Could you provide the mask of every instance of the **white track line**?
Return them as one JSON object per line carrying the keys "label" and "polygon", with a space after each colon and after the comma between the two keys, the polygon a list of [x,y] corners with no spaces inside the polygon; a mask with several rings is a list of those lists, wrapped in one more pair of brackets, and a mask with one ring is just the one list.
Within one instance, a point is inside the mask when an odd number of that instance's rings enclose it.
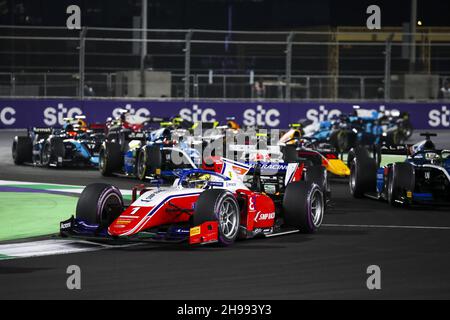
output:
{"label": "white track line", "polygon": [[[45,185],[50,187],[47,189],[43,189],[43,191],[47,191],[67,193],[77,194],[81,194],[85,187],[84,186],[70,185],[63,184],[45,183],[30,182],[20,181],[12,181],[0,180],[0,186],[17,185],[23,187],[30,186],[30,187],[38,185]],[[131,190],[120,189],[122,195],[127,196],[133,195]],[[59,187],[52,190],[51,186]]]}
{"label": "white track line", "polygon": [[266,238],[274,237],[279,236],[290,234],[297,233],[300,231],[298,230],[293,230],[289,231],[283,232],[278,233],[270,234],[265,235]]}
{"label": "white track line", "polygon": [[375,228],[396,229],[411,229],[418,230],[416,229],[423,230],[450,230],[450,227],[442,226],[444,227],[430,226],[412,226],[390,225],[363,225],[341,224],[324,224],[321,226],[326,227],[336,227],[357,228]]}
{"label": "white track line", "polygon": [[111,245],[81,240],[74,240],[53,239],[49,240],[45,240],[12,244],[0,245],[0,254],[7,256],[5,260],[9,259],[26,258],[48,256],[61,255],[96,251],[115,248],[124,248],[139,245],[136,243],[121,245]]}

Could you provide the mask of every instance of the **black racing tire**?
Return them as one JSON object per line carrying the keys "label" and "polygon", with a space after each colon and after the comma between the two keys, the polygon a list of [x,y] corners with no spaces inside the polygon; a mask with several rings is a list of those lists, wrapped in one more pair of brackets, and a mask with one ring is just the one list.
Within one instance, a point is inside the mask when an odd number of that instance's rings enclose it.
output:
{"label": "black racing tire", "polygon": [[12,154],[13,160],[16,165],[20,165],[26,162],[31,162],[32,160],[32,141],[30,137],[26,136],[16,136],[13,141],[12,150]]}
{"label": "black racing tire", "polygon": [[373,152],[373,157],[376,161],[377,167],[380,167],[382,160],[382,155],[381,146],[379,145],[374,145],[373,147],[372,154]]}
{"label": "black racing tire", "polygon": [[286,163],[295,163],[299,162],[299,157],[298,153],[297,146],[293,145],[287,145],[282,147],[283,161]]}
{"label": "black racing tire", "polygon": [[123,155],[120,144],[116,143],[105,142],[105,143],[101,148],[99,154],[99,170],[103,176],[111,176],[112,174],[121,170],[123,163]]}
{"label": "black racing tire", "polygon": [[368,149],[364,147],[360,146],[359,147],[355,147],[351,149],[350,150],[348,153],[347,162],[347,166],[350,167],[353,161],[356,157],[361,158],[370,158],[370,153]]}
{"label": "black racing tire", "polygon": [[403,134],[403,132],[399,129],[395,130],[393,130],[388,132],[385,141],[386,139],[386,144],[389,146],[396,146],[402,144],[406,139]]}
{"label": "black racing tire", "polygon": [[402,127],[403,134],[406,140],[407,140],[413,135],[414,131],[414,129],[410,121],[409,120],[405,120],[405,122]]}
{"label": "black racing tire", "polygon": [[377,169],[378,167],[375,159],[369,157],[363,156],[356,156],[352,161],[350,165],[350,170],[351,172],[349,180],[350,193],[356,198],[362,198],[365,193],[374,192],[376,191],[376,183]]}
{"label": "black racing tire", "polygon": [[394,163],[390,169],[388,177],[387,195],[388,203],[393,206],[398,206],[401,204],[397,201],[402,195],[405,196],[405,192],[410,191],[414,191],[415,182],[415,178],[414,169],[412,165],[408,163]]}
{"label": "black racing tire", "polygon": [[118,188],[109,184],[99,183],[89,184],[83,191],[77,203],[76,212],[76,218],[81,220],[89,224],[98,224],[102,228],[108,227],[123,211],[124,207],[122,194]]}
{"label": "black racing tire", "polygon": [[313,166],[306,167],[305,176],[305,181],[310,183],[311,184],[315,184],[319,186],[322,190],[326,190],[327,188],[327,177],[326,168],[322,166],[315,165]]}
{"label": "black racing tire", "polygon": [[41,153],[41,165],[49,167],[53,163],[58,163],[59,158],[64,159],[65,153],[65,148],[64,143],[62,138],[56,137],[50,137],[44,144]]}
{"label": "black racing tire", "polygon": [[139,180],[145,180],[146,177],[150,175],[157,175],[158,171],[162,166],[162,154],[161,149],[159,145],[154,145],[145,147],[140,150],[137,159],[136,174]]}
{"label": "black racing tire", "polygon": [[314,233],[319,229],[322,223],[325,211],[325,203],[324,194],[320,187],[316,184],[305,181],[300,181],[289,184],[286,189],[285,192],[282,205],[284,214],[284,222],[286,226],[296,228],[302,233]]}
{"label": "black racing tire", "polygon": [[130,132],[129,130],[125,129],[121,129],[121,130],[110,132],[107,136],[106,142],[110,143],[114,143],[120,145],[121,152],[125,153],[127,150],[128,146],[127,142],[127,138]]}
{"label": "black racing tire", "polygon": [[[209,221],[217,221],[219,225],[218,230],[218,244],[222,246],[230,246],[236,239],[238,237],[240,224],[240,209],[237,201],[235,197],[231,192],[221,189],[211,189],[203,192],[198,198],[192,220],[193,226],[197,226]],[[229,209],[229,220],[227,223],[223,221],[222,209],[226,203]]]}

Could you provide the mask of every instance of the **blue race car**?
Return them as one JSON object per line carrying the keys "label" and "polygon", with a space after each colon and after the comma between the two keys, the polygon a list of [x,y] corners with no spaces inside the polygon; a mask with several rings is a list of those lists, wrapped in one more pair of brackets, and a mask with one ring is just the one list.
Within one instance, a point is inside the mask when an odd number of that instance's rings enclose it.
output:
{"label": "blue race car", "polygon": [[137,178],[141,180],[151,179],[159,177],[171,179],[175,177],[174,170],[181,169],[197,169],[201,161],[200,156],[200,152],[190,147],[182,141],[176,142],[172,140],[172,134],[170,130],[166,128],[162,128],[154,131],[134,132],[126,130],[109,135],[101,147],[99,159],[99,167],[100,171],[103,176],[120,175]]}
{"label": "blue race car", "polygon": [[424,133],[425,140],[412,146],[400,147],[396,150],[385,150],[392,154],[400,151],[407,156],[405,162],[398,162],[389,164],[383,167],[379,168],[375,159],[371,158],[367,150],[362,148],[355,149],[353,153],[354,156],[351,161],[350,192],[356,198],[366,197],[385,200],[394,206],[409,205],[413,204],[444,206],[450,205],[450,150],[438,150],[430,139],[437,134]]}
{"label": "blue race car", "polygon": [[65,119],[65,123],[62,129],[48,128],[31,128],[26,136],[16,136],[13,141],[12,150],[13,161],[16,165],[27,164],[49,167],[76,166],[90,166],[94,167],[98,166],[100,146],[105,138],[104,130],[104,126],[89,126],[84,122],[85,116],[79,116],[75,118]]}
{"label": "blue race car", "polygon": [[318,124],[301,122],[300,124],[306,138],[317,143],[328,143],[340,153],[347,152],[352,148],[358,146],[381,145],[391,146],[403,143],[409,138],[413,131],[412,126],[409,120],[409,115],[405,113],[386,111],[367,110],[356,108],[354,114],[342,115],[329,121],[323,121]]}

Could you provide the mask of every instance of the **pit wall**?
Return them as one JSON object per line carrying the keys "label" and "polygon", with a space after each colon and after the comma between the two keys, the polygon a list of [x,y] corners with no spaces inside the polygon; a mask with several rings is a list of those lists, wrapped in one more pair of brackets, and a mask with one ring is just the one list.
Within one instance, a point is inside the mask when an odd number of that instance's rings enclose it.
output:
{"label": "pit wall", "polygon": [[181,101],[125,100],[96,100],[60,99],[0,99],[0,129],[16,129],[34,127],[57,127],[62,125],[64,118],[83,114],[87,116],[87,121],[91,123],[95,122],[104,123],[107,118],[117,116],[121,109],[128,109],[142,116],[169,117],[179,114],[184,118],[191,121],[211,121],[215,120],[223,122],[229,117],[233,117],[240,123],[251,126],[256,125],[269,128],[287,128],[289,124],[305,118],[315,121],[330,119],[342,113],[351,113],[355,105],[368,109],[381,109],[405,111],[410,113],[413,126],[417,129],[450,129],[450,104],[440,103],[390,103],[368,102],[351,103],[331,102],[295,102],[291,103],[281,102],[241,102]]}

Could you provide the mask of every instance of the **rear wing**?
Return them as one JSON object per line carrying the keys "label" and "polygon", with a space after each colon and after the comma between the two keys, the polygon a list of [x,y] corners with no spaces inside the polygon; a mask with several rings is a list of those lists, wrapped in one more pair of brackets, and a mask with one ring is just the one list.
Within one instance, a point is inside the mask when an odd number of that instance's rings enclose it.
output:
{"label": "rear wing", "polygon": [[89,125],[89,129],[94,130],[106,130],[106,124],[102,123],[92,123],[90,124]]}
{"label": "rear wing", "polygon": [[414,145],[408,144],[405,145],[387,146],[383,146],[381,149],[381,154],[388,155],[411,156],[411,147]]}
{"label": "rear wing", "polygon": [[284,163],[258,162],[244,163],[220,157],[212,157],[203,163],[203,169],[216,172],[233,179],[238,179],[242,181],[246,175],[267,176],[273,176],[283,177],[285,185],[292,182],[299,181],[301,178],[304,165],[299,163]]}
{"label": "rear wing", "polygon": [[131,132],[127,135],[126,139],[129,140],[146,140],[147,138],[147,134],[144,132]]}
{"label": "rear wing", "polygon": [[35,134],[50,134],[52,133],[54,129],[52,128],[50,128],[34,127],[29,130],[29,131],[33,132]]}

